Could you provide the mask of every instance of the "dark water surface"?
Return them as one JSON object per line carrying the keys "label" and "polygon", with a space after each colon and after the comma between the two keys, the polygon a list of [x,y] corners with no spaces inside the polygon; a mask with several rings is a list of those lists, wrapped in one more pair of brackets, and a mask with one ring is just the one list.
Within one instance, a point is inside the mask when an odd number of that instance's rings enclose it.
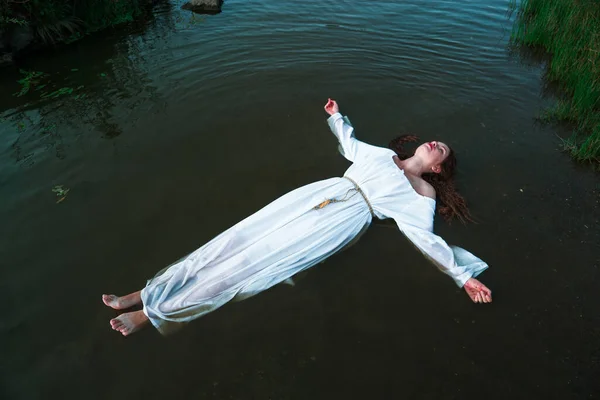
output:
{"label": "dark water surface", "polygon": [[[600,220],[598,175],[561,154],[557,128],[536,124],[535,117],[553,100],[544,96],[543,66],[509,49],[508,1],[312,1],[227,0],[221,15],[200,17],[179,10],[180,3],[157,5],[153,20],[127,29],[102,33],[74,45],[28,59],[22,68],[48,74],[24,97],[11,95],[20,90],[18,70],[2,70],[0,78],[0,309],[0,399],[214,398],[219,399],[591,399],[599,396],[600,328],[599,308]],[[247,301],[227,306],[199,320],[174,337],[162,338],[152,328],[126,339],[111,330],[108,321],[117,314],[100,303],[102,292],[122,294],[141,288],[154,273],[280,195],[300,185],[342,174],[348,164],[337,152],[335,139],[326,126],[323,105],[328,97],[336,98],[363,140],[381,146],[402,130],[448,142],[456,148],[460,162],[460,185],[480,223],[466,227],[437,221],[436,230],[446,239],[479,255],[492,266],[480,278],[494,290],[495,303],[477,306],[408,244],[397,230],[374,225],[359,244],[312,269],[293,287],[277,287]],[[74,93],[49,100],[40,95],[65,87]],[[55,184],[71,189],[64,201],[56,205]]]}

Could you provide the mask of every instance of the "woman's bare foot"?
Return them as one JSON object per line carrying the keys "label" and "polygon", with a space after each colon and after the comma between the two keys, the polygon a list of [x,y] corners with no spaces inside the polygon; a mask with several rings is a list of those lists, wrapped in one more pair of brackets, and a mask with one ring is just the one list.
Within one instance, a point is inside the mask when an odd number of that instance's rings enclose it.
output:
{"label": "woman's bare foot", "polygon": [[122,314],[115,318],[110,320],[110,323],[113,330],[120,332],[123,336],[127,336],[131,334],[136,332],[144,327],[149,321],[148,317],[141,310],[139,311],[131,312]]}
{"label": "woman's bare foot", "polygon": [[464,288],[465,290],[474,303],[488,303],[492,302],[492,294],[491,290],[475,278],[471,278],[465,283]]}
{"label": "woman's bare foot", "polygon": [[138,291],[121,297],[111,294],[107,295],[107,294],[102,295],[102,299],[105,305],[117,310],[120,310],[132,307],[136,305],[141,304],[141,291]]}

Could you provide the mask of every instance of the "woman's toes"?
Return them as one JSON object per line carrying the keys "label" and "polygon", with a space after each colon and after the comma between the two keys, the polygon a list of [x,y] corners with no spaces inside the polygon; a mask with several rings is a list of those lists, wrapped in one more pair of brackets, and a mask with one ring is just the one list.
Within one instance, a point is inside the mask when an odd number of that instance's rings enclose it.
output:
{"label": "woman's toes", "polygon": [[119,328],[123,326],[123,324],[119,319],[115,318],[110,320],[110,323],[113,329],[117,330]]}
{"label": "woman's toes", "polygon": [[107,306],[116,309],[118,309],[119,304],[118,303],[119,298],[115,295],[108,295],[104,294],[102,297],[103,303]]}

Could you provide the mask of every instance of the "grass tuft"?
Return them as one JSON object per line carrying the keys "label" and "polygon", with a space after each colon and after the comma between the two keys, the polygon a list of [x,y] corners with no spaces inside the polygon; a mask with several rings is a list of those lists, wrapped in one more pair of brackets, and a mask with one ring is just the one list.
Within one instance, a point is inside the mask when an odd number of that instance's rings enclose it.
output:
{"label": "grass tuft", "polygon": [[[561,99],[556,106],[545,113],[546,119],[576,123],[576,128],[571,138],[565,141],[565,149],[578,161],[600,164],[600,0],[522,0],[511,37],[514,42],[529,46],[545,48],[552,56],[548,69],[548,79],[559,82],[562,90],[567,94],[566,99]],[[510,6],[515,9],[514,1]]]}

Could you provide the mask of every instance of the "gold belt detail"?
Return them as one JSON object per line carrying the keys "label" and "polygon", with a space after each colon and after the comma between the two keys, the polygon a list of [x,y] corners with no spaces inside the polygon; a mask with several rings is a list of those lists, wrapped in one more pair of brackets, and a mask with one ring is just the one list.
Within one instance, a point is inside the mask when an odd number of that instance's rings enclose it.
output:
{"label": "gold belt detail", "polygon": [[[343,175],[343,178],[347,179],[354,185],[354,189],[349,189],[345,195],[342,199],[336,199],[334,198],[326,200],[312,208],[316,210],[321,209],[328,205],[328,204],[340,202],[344,202],[348,200],[353,197],[357,192],[362,196],[366,203],[373,218],[375,217],[373,209],[366,195],[355,181],[348,177]],[[348,197],[350,192],[354,192],[353,194]]]}

